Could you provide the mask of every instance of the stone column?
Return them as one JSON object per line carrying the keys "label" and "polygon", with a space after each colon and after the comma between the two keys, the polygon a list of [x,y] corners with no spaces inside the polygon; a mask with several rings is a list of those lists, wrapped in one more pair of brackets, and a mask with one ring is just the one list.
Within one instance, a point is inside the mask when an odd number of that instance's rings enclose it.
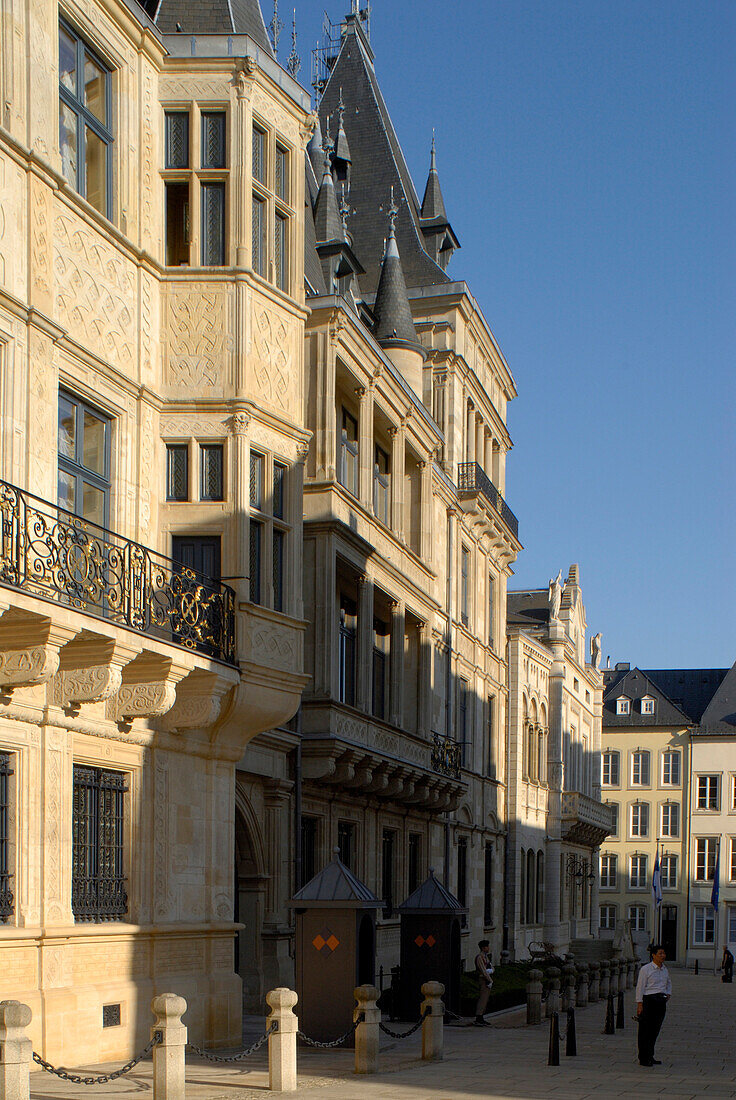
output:
{"label": "stone column", "polygon": [[393,726],[403,726],[403,702],[405,631],[405,607],[402,601],[394,601],[391,606],[392,610],[391,620],[390,665],[390,696],[389,721]]}
{"label": "stone column", "polygon": [[32,1015],[30,1007],[20,1002],[12,1000],[0,1001],[0,1099],[5,1100],[28,1100],[30,1093],[29,1075],[32,1056],[32,1043],[25,1033],[25,1028],[31,1023]]}
{"label": "stone column", "polygon": [[475,449],[474,412],[474,406],[472,401],[468,399],[466,410],[466,461],[470,463],[476,461]]}
{"label": "stone column", "polygon": [[491,471],[489,474],[496,488],[500,488],[500,469],[501,465],[500,461],[501,451],[499,443],[493,439],[492,444]]}
{"label": "stone column", "polygon": [[359,471],[359,499],[369,513],[373,515],[373,477],[374,457],[373,434],[373,389],[360,386],[354,389],[359,403],[358,419]]}
{"label": "stone column", "polygon": [[181,1023],[181,1018],[187,1009],[187,1003],[183,998],[171,993],[164,993],[154,998],[151,1007],[156,1019],[151,1031],[151,1039],[158,1031],[163,1039],[153,1047],[153,1089],[155,1100],[182,1100],[185,1096],[185,1052],[187,1041],[187,1028]]}
{"label": "stone column", "polygon": [[418,663],[419,667],[418,678],[418,703],[417,732],[420,737],[428,738],[431,730],[432,716],[431,712],[432,704],[432,629],[426,621],[419,621],[418,626],[418,642],[419,646]]}
{"label": "stone column", "polygon": [[392,440],[391,473],[391,525],[392,529],[399,540],[404,541],[404,455],[405,435],[403,427],[392,427],[388,430]]}
{"label": "stone column", "polygon": [[269,1091],[286,1092],[295,1091],[297,1087],[297,1049],[296,1045],[298,1025],[298,1020],[293,1011],[298,999],[296,992],[283,987],[271,990],[266,996],[266,1000],[272,1011],[266,1019],[267,1030],[273,1023],[277,1024],[277,1030],[269,1035],[268,1042],[269,1077]]}
{"label": "stone column", "polygon": [[443,1034],[445,1005],[441,999],[446,989],[443,984],[435,981],[428,981],[421,986],[421,992],[425,996],[419,1011],[424,1017],[422,1025],[422,1060],[443,1060]]}
{"label": "stone column", "polygon": [[231,171],[232,182],[231,201],[232,210],[233,236],[236,254],[235,259],[236,266],[242,268],[250,266],[250,189],[249,185],[252,171],[251,157],[252,151],[248,136],[251,113],[251,96],[254,76],[241,69],[236,78],[236,107],[233,120],[235,155]]}
{"label": "stone column", "polygon": [[363,576],[359,582],[359,596],[357,638],[357,669],[356,702],[358,707],[369,714],[372,708],[373,627],[373,606],[374,590],[373,581]]}
{"label": "stone column", "polygon": [[381,1013],[376,1004],[380,991],[372,985],[364,985],[354,989],[354,996],[357,1003],[353,1017],[354,1021],[363,1015],[363,1022],[359,1023],[355,1033],[355,1074],[368,1074],[377,1072],[380,1034],[379,1027]]}

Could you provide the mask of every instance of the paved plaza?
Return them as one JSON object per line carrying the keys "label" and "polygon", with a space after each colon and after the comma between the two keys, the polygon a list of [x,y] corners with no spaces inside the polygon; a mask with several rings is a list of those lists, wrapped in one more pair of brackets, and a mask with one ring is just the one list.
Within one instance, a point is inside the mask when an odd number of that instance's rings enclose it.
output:
{"label": "paved plaza", "polygon": [[[625,994],[626,1027],[612,1036],[602,1035],[605,1007],[601,1002],[576,1011],[578,1057],[566,1058],[562,1044],[560,1068],[547,1067],[548,1024],[533,1029],[521,1025],[519,1014],[497,1018],[492,1028],[448,1027],[445,1032],[445,1060],[440,1063],[421,1063],[419,1035],[400,1042],[382,1036],[380,1074],[358,1078],[352,1073],[353,1051],[299,1051],[299,1090],[291,1095],[304,1098],[318,1088],[321,1100],[478,1100],[535,1100],[549,1096],[569,1100],[664,1096],[668,1100],[736,1097],[736,1062],[734,1058],[735,985],[725,985],[713,974],[672,971],[673,996],[657,1050],[663,1066],[646,1069],[637,1065],[633,990]],[[265,1056],[259,1051],[243,1069],[216,1066],[199,1059],[187,1059],[187,1100],[265,1100],[268,1094]],[[81,1097],[109,1097],[118,1100],[144,1100],[152,1095],[150,1062],[137,1066],[125,1079],[102,1086],[69,1086],[43,1072],[32,1075],[32,1100],[77,1100]],[[246,1038],[255,1037],[255,1020]]]}

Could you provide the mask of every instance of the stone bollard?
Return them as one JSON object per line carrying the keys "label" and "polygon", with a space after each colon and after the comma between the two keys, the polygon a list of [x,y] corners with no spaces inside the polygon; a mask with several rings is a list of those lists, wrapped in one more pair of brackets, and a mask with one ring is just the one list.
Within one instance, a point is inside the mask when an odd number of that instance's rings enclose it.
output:
{"label": "stone bollard", "polygon": [[25,1028],[30,1024],[32,1017],[31,1008],[19,1001],[5,1000],[0,1003],[0,1100],[29,1100],[30,1090],[29,1075],[32,1056],[32,1043],[25,1033]]}
{"label": "stone bollard", "polygon": [[526,986],[527,1002],[527,1025],[533,1025],[540,1024],[542,1019],[542,971],[532,968],[529,972],[529,981]]}
{"label": "stone bollard", "polygon": [[569,1008],[574,1006],[576,994],[576,971],[574,962],[568,961],[564,963],[563,972],[562,1011],[566,1012]]}
{"label": "stone bollard", "polygon": [[358,1024],[355,1034],[355,1074],[369,1074],[377,1072],[379,1045],[379,1026],[381,1015],[376,1003],[380,992],[375,986],[366,984],[356,988],[354,994],[357,1005],[354,1011],[354,1021],[363,1013],[364,1019]]}
{"label": "stone bollard", "polygon": [[154,1046],[152,1054],[153,1064],[153,1100],[185,1100],[185,1050],[187,1042],[187,1028],[181,1023],[181,1018],[187,1009],[187,1003],[183,998],[171,993],[165,993],[155,997],[150,1004],[156,1020],[151,1030],[151,1039],[159,1032],[162,1040]]}
{"label": "stone bollard", "polygon": [[606,1000],[609,994],[610,988],[610,964],[608,960],[603,960],[600,964],[600,973],[599,994],[600,1000]]}
{"label": "stone bollard", "polygon": [[555,1013],[559,1013],[560,1005],[560,997],[561,971],[555,967],[550,967],[547,971],[547,976],[549,983],[549,988],[546,1006],[546,1014],[547,1018],[551,1018]]}
{"label": "stone bollard", "polygon": [[588,997],[589,1003],[597,1003],[599,999],[599,987],[600,965],[598,962],[594,961],[589,964],[589,992]]}
{"label": "stone bollard", "polygon": [[445,991],[444,984],[430,980],[421,986],[421,992],[425,996],[420,1008],[421,1013],[424,1017],[422,1025],[422,1060],[443,1060],[444,1054],[443,1050],[444,1004],[441,998]]}
{"label": "stone bollard", "polygon": [[619,961],[613,958],[610,962],[610,976],[609,993],[615,997],[618,992],[619,968]]}
{"label": "stone bollard", "polygon": [[634,980],[634,976],[635,964],[633,960],[627,961],[626,984],[626,988],[629,989],[633,988]]}
{"label": "stone bollard", "polygon": [[266,1020],[267,1030],[274,1022],[277,1029],[268,1036],[269,1090],[276,1092],[288,1092],[295,1091],[297,1087],[297,1042],[298,1020],[293,1011],[298,999],[297,993],[285,987],[279,987],[268,992],[265,999],[272,1011]]}
{"label": "stone bollard", "polygon": [[581,961],[576,967],[578,977],[578,981],[576,993],[576,1005],[582,1007],[588,1005],[589,991],[589,968],[587,963]]}

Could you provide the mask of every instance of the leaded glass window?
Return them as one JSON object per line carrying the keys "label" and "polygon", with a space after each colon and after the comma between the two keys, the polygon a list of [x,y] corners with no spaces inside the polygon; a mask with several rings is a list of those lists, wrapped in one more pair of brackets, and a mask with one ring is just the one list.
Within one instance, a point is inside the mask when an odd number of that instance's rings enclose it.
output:
{"label": "leaded glass window", "polygon": [[275,169],[275,192],[278,198],[287,203],[289,198],[288,189],[289,185],[288,170],[288,154],[285,149],[278,145],[276,146]]}
{"label": "leaded glass window", "polygon": [[261,509],[263,504],[263,478],[264,456],[252,450],[250,453],[250,504],[251,508]]}
{"label": "leaded glass window", "polygon": [[200,496],[203,501],[222,501],[224,496],[223,487],[223,446],[219,444],[202,444],[201,449]]}
{"label": "leaded glass window", "polygon": [[121,920],[127,913],[128,904],[124,868],[124,796],[127,790],[125,773],[75,764],[73,780],[73,826],[72,909],[76,921],[98,921]]}
{"label": "leaded glass window", "polygon": [[275,281],[277,286],[284,291],[288,289],[287,252],[287,239],[288,219],[277,212],[275,218],[275,232],[274,247]]}
{"label": "leaded glass window", "polygon": [[167,169],[189,169],[189,113],[185,111],[168,111],[165,113],[166,151],[165,164]]}
{"label": "leaded glass window", "polygon": [[225,167],[226,159],[226,116],[224,111],[202,112],[202,145],[201,156],[203,169],[219,169]]}
{"label": "leaded glass window", "polygon": [[279,463],[275,462],[273,469],[273,514],[276,519],[284,519],[285,513],[285,483],[286,467]]}
{"label": "leaded glass window", "polygon": [[273,590],[274,610],[281,612],[284,610],[284,575],[285,553],[285,532],[274,528],[273,535],[272,551],[273,563]]}
{"label": "leaded glass window", "polygon": [[167,500],[175,502],[184,502],[188,500],[189,494],[188,446],[184,444],[171,444],[166,447],[167,455]]}
{"label": "leaded glass window", "polygon": [[265,185],[266,183],[266,135],[264,131],[254,124],[252,131],[252,174],[254,179]]}
{"label": "leaded glass window", "polygon": [[201,189],[202,237],[202,266],[223,266],[225,262],[225,185],[222,181],[214,183],[203,183]]}
{"label": "leaded glass window", "polygon": [[253,268],[259,275],[264,276],[266,272],[265,237],[266,215],[266,202],[254,194],[252,201],[252,262]]}
{"label": "leaded glass window", "polygon": [[0,922],[6,923],[13,913],[14,899],[11,887],[9,824],[9,781],[12,773],[10,754],[0,752]]}
{"label": "leaded glass window", "polygon": [[59,137],[62,173],[69,184],[97,210],[108,218],[111,213],[112,146],[113,142],[111,117],[112,113],[111,71],[69,25],[61,21],[59,28]]}
{"label": "leaded glass window", "polygon": [[263,536],[263,524],[252,519],[250,523],[249,546],[250,590],[250,601],[255,604],[261,604],[261,580]]}

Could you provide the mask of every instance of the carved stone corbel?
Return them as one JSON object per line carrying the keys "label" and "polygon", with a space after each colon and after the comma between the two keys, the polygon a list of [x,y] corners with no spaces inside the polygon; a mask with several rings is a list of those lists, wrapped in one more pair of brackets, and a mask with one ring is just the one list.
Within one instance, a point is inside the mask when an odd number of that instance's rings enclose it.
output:
{"label": "carved stone corbel", "polygon": [[118,691],[122,683],[122,667],[135,657],[136,650],[125,648],[111,639],[88,631],[84,631],[61,650],[58,672],[54,682],[54,702],[69,712],[78,712],[81,704],[105,701]]}
{"label": "carved stone corbel", "polygon": [[127,724],[138,718],[150,718],[162,716],[172,709],[176,700],[176,686],[187,675],[188,669],[161,655],[145,652],[123,668],[122,683],[116,694],[107,700],[107,718],[120,724]]}
{"label": "carved stone corbel", "polygon": [[214,725],[220,714],[224,698],[231,689],[232,685],[230,678],[205,670],[195,670],[176,685],[176,697],[173,705],[163,718],[161,724],[162,728],[168,731],[191,729],[206,729]]}
{"label": "carved stone corbel", "polygon": [[63,627],[53,624],[49,619],[8,608],[0,617],[0,693],[6,702],[15,688],[36,686],[48,682],[56,673],[59,666],[60,649],[78,633],[76,629]]}

